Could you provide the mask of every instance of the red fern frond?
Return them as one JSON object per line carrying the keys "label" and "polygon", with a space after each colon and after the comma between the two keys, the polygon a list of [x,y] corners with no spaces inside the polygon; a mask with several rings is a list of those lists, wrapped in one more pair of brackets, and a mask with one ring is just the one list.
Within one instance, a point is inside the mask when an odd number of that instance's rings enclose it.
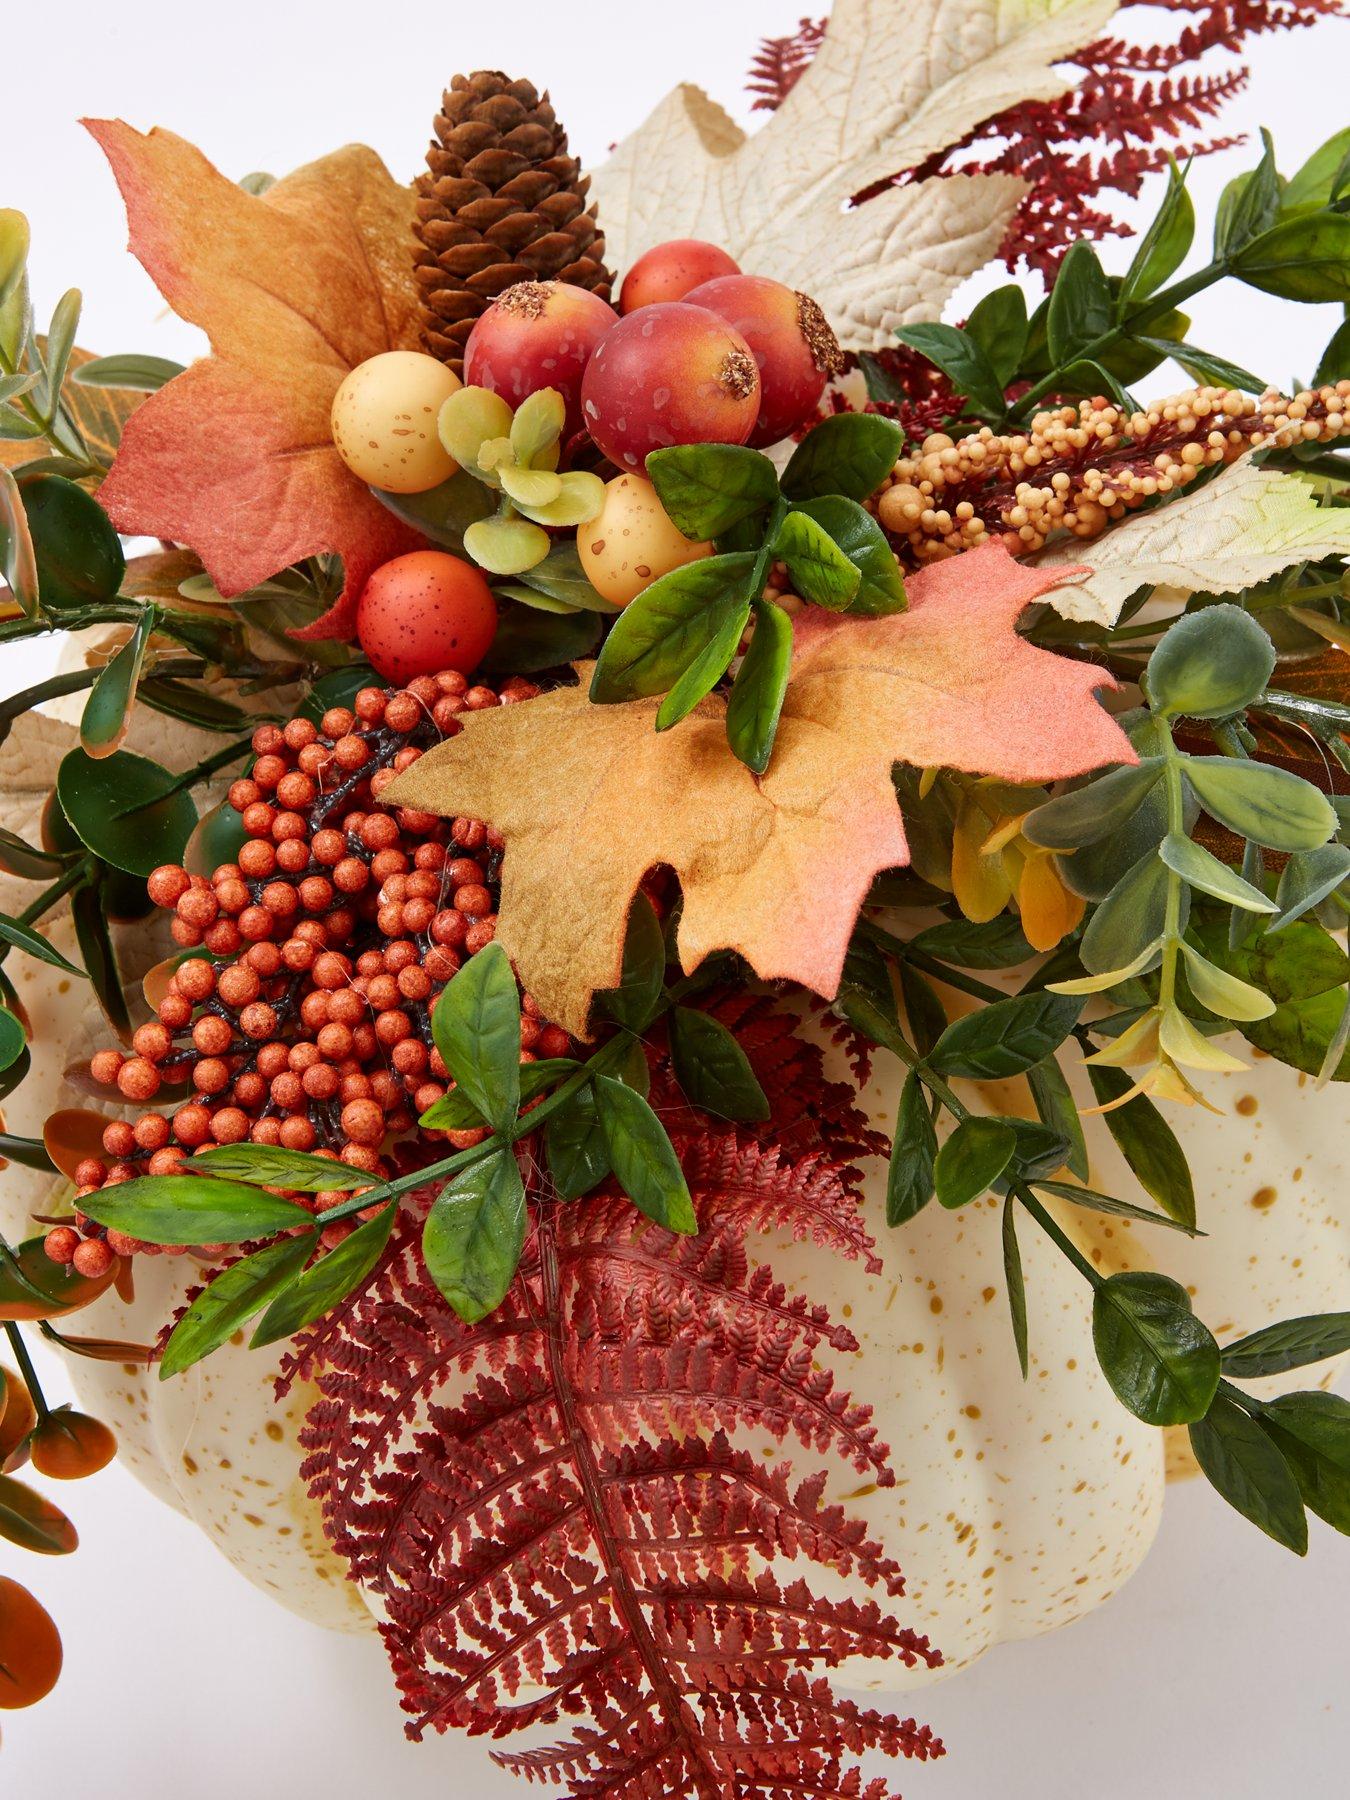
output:
{"label": "red fern frond", "polygon": [[812,59],[825,34],[826,22],[802,18],[795,33],[762,40],[753,60],[747,82],[748,89],[757,96],[752,110],[775,110],[786,98]]}
{"label": "red fern frond", "polygon": [[[750,1234],[790,1233],[865,1262],[873,1258],[846,1158],[869,1147],[867,1128],[821,1077],[820,1057],[768,1003],[742,996],[719,1003],[779,1096],[785,1150],[777,1116],[761,1133],[685,1129],[659,1045],[653,1049],[653,1102],[671,1124],[700,1220],[697,1237],[679,1238],[652,1226],[613,1187],[564,1206],[533,1180],[533,1228],[515,1284],[500,1312],[471,1327],[458,1320],[428,1278],[409,1230],[348,1311],[340,1331],[314,1331],[296,1354],[320,1388],[304,1434],[306,1476],[353,1576],[382,1598],[384,1636],[414,1734],[453,1726],[498,1738],[584,1716],[562,1743],[493,1752],[505,1767],[569,1795],[626,1799],[693,1794],[701,1800],[776,1800],[777,1796],[888,1795],[842,1759],[870,1750],[927,1758],[942,1753],[930,1730],[841,1701],[817,1672],[861,1655],[936,1665],[939,1655],[878,1602],[903,1596],[901,1570],[826,1491],[841,1462],[881,1486],[894,1480],[868,1410],[839,1389],[823,1355],[857,1348],[853,1336],[750,1255]],[[765,1442],[796,1442],[807,1468],[767,1457]]]}
{"label": "red fern frond", "polygon": [[[1030,184],[1000,251],[1010,270],[1022,259],[1042,274],[1051,274],[1072,241],[1133,234],[1111,211],[1109,195],[1138,196],[1144,177],[1164,166],[1169,151],[1181,158],[1212,153],[1242,140],[1225,136],[1186,140],[1247,85],[1246,69],[1209,72],[1197,67],[1212,52],[1241,53],[1254,38],[1346,14],[1345,0],[1122,0],[1122,8],[1143,5],[1189,20],[1161,43],[1133,44],[1119,38],[1103,38],[1079,50],[1061,66],[1072,86],[1055,101],[1024,101],[976,125],[960,142],[858,196],[862,201],[892,185],[957,172],[1012,173]],[[826,21],[804,21],[795,36],[763,42],[748,81],[758,108],[772,109],[782,102],[820,44]]]}

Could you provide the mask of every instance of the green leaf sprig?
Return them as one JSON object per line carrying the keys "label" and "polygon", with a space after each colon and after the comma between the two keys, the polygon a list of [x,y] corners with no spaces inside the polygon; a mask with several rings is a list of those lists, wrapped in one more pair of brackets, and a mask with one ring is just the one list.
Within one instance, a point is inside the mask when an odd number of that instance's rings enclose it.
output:
{"label": "green leaf sprig", "polygon": [[899,567],[881,528],[861,504],[889,473],[904,441],[900,426],[878,414],[839,414],[814,427],[797,448],[780,478],[771,459],[749,448],[702,443],[659,450],[648,457],[647,471],[669,516],[688,539],[715,543],[716,554],[672,571],[650,584],[619,616],[603,645],[593,673],[590,696],[599,705],[663,695],[656,729],[669,729],[689,714],[726,675],[749,627],[754,632],[728,697],[727,734],[733,753],[758,775],[767,768],[788,683],[792,636],[790,619],[764,592],[774,562],[786,563],[794,589],[806,601],[832,610],[872,616],[902,611],[907,600]]}

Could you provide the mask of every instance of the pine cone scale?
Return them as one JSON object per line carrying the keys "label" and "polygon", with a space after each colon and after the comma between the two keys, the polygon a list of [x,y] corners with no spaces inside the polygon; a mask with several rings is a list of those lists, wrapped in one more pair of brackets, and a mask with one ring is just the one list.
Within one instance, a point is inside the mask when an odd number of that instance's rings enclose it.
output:
{"label": "pine cone scale", "polygon": [[527,81],[511,81],[501,72],[483,71],[456,78],[443,96],[427,155],[427,172],[417,182],[415,276],[421,297],[424,348],[462,374],[464,348],[476,317],[505,289],[525,280],[556,279],[587,287],[608,300],[613,279],[604,265],[604,238],[586,198],[590,182],[568,151],[567,138],[549,101]]}

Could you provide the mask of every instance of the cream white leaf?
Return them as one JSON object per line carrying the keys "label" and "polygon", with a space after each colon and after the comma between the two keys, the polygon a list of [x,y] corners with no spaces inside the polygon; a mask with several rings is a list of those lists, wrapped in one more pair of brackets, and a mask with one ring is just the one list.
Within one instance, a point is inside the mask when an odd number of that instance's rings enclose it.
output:
{"label": "cream white leaf", "polygon": [[898,324],[937,316],[956,285],[993,255],[1023,189],[1013,178],[973,176],[890,191],[852,210],[851,196],[955,143],[976,123],[1025,98],[1053,98],[1068,85],[1053,66],[1096,35],[1117,7],[1113,0],[837,0],[825,40],[807,71],[769,122],[750,137],[698,87],[677,87],[596,174],[594,186],[611,256],[621,269],[651,245],[674,236],[695,236],[725,245],[747,270],[776,276],[814,293],[848,349],[876,348]]}
{"label": "cream white leaf", "polygon": [[1128,597],[1144,584],[1161,584],[1176,599],[1195,593],[1232,593],[1257,583],[1304,559],[1350,554],[1350,512],[1320,507],[1308,485],[1297,476],[1261,468],[1246,457],[1222,471],[1204,485],[1161,506],[1125,520],[1088,547],[1077,540],[1054,546],[1036,559],[1038,566],[1072,565],[1081,570],[1086,555],[1091,569],[1051,591],[1046,598],[1066,618],[1110,626]]}

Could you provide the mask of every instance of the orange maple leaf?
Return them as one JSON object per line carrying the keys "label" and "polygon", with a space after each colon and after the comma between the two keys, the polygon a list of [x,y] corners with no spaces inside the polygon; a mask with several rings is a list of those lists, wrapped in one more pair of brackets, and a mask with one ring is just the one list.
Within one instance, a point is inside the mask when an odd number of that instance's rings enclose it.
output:
{"label": "orange maple leaf", "polygon": [[582,683],[509,707],[464,715],[462,733],[426,754],[384,792],[385,803],[489,820],[506,840],[497,936],[545,1013],[579,1036],[587,1035],[592,993],[618,983],[628,910],[640,879],[658,863],[673,868],[684,892],[677,948],[686,973],[717,949],[736,950],[763,979],[788,978],[832,999],[856,916],[876,872],[908,862],[908,849],[890,772],[895,761],[940,765],[1026,783],[1074,776],[1109,762],[1136,762],[1127,739],[1094,696],[1115,683],[1102,669],[1037,649],[1013,630],[1020,611],[1064,575],[1018,565],[998,543],[931,566],[909,582],[909,611],[877,619],[849,619],[810,608],[797,620],[792,673],[770,768],[758,779],[731,754],[725,735],[725,704],[714,696],[670,732],[655,732],[656,699],[593,706]]}
{"label": "orange maple leaf", "polygon": [[412,192],[395,182],[373,150],[351,145],[294,172],[258,198],[229,181],[191,144],[162,129],[142,134],[120,121],[84,121],[107,155],[127,206],[131,247],[177,315],[205,330],[213,351],[142,404],[128,421],[100,499],[118,529],[183,543],[198,554],[222,596],[235,596],[312,553],[335,552],[342,556],[346,585],[337,603],[297,637],[350,637],[360,591],[374,568],[420,543],[345,467],[333,447],[329,419],[333,396],[349,369],[376,353],[417,345],[411,250]]}

